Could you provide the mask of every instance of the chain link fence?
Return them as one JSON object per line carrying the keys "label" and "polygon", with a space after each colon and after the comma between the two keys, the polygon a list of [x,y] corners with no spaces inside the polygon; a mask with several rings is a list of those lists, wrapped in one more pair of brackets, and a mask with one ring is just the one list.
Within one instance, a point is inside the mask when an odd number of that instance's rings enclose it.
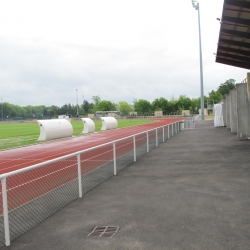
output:
{"label": "chain link fence", "polygon": [[130,164],[180,131],[180,121],[118,140],[62,157],[12,172],[0,176],[1,182],[0,211],[0,247],[5,244],[9,246],[11,241],[37,225],[53,214],[95,187],[117,173]]}
{"label": "chain link fence", "polygon": [[180,121],[181,130],[190,129],[195,129],[195,122],[198,118],[199,120],[199,115],[194,116],[190,117],[189,117],[184,120],[181,123]]}

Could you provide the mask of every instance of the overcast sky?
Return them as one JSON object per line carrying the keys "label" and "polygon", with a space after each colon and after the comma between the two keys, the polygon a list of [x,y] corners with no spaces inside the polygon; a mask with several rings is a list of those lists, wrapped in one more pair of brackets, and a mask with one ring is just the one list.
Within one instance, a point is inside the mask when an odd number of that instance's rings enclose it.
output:
{"label": "overcast sky", "polygon": [[[30,105],[44,105],[49,106],[54,104],[60,106],[66,103],[76,104],[77,95],[79,104],[85,99],[92,103],[92,96],[99,95],[102,100],[109,100],[114,102],[126,101],[132,104],[134,99],[145,99],[151,102],[156,98],[163,97],[168,99],[177,98],[181,95],[186,95],[192,99],[200,96],[199,42],[198,23],[198,13],[192,6],[191,0],[67,0],[0,0],[0,97],[6,102],[23,106]],[[220,25],[216,18],[221,18],[223,4],[223,0],[200,0],[204,85],[204,94],[206,95],[228,79],[232,78],[240,83],[246,76],[247,70],[216,63],[214,53],[216,54]]]}

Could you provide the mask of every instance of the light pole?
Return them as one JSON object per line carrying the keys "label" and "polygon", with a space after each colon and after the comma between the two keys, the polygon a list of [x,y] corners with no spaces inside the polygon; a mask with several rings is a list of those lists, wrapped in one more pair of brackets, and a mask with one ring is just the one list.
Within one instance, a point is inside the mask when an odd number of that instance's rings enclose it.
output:
{"label": "light pole", "polygon": [[77,110],[77,118],[78,116],[78,90],[76,88],[76,96]]}
{"label": "light pole", "polygon": [[204,120],[204,101],[203,84],[203,72],[202,59],[202,55],[201,40],[201,36],[200,19],[200,13],[199,4],[196,0],[192,0],[192,4],[196,11],[197,9],[198,11],[198,19],[199,35],[199,42],[200,58],[200,88],[201,96],[200,100],[201,108],[201,119]]}
{"label": "light pole", "polygon": [[1,98],[2,108],[2,122],[3,120],[3,98]]}

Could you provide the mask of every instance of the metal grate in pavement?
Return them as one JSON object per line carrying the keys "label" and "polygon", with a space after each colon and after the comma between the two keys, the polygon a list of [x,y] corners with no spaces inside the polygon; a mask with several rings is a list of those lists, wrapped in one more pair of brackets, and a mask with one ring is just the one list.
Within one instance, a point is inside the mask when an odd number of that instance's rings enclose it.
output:
{"label": "metal grate in pavement", "polygon": [[95,226],[93,229],[87,236],[99,237],[103,237],[112,238],[119,229],[119,227],[115,226]]}

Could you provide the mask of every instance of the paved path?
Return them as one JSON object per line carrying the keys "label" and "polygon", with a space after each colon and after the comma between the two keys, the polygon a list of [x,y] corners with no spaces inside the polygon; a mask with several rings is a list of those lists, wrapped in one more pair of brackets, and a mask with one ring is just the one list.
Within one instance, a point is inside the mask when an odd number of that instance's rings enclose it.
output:
{"label": "paved path", "polygon": [[[250,141],[238,138],[226,128],[213,128],[213,121],[197,121],[196,129],[183,131],[170,139],[120,172],[117,177],[112,177],[88,193],[84,197],[73,202],[27,233],[13,241],[10,247],[5,247],[1,249],[15,250],[19,249],[32,250],[62,250],[77,249],[92,250],[98,249],[107,250],[141,250],[168,250],[184,249],[211,250],[250,249]],[[120,226],[119,230],[113,238],[86,237],[95,225],[110,226]]]}

